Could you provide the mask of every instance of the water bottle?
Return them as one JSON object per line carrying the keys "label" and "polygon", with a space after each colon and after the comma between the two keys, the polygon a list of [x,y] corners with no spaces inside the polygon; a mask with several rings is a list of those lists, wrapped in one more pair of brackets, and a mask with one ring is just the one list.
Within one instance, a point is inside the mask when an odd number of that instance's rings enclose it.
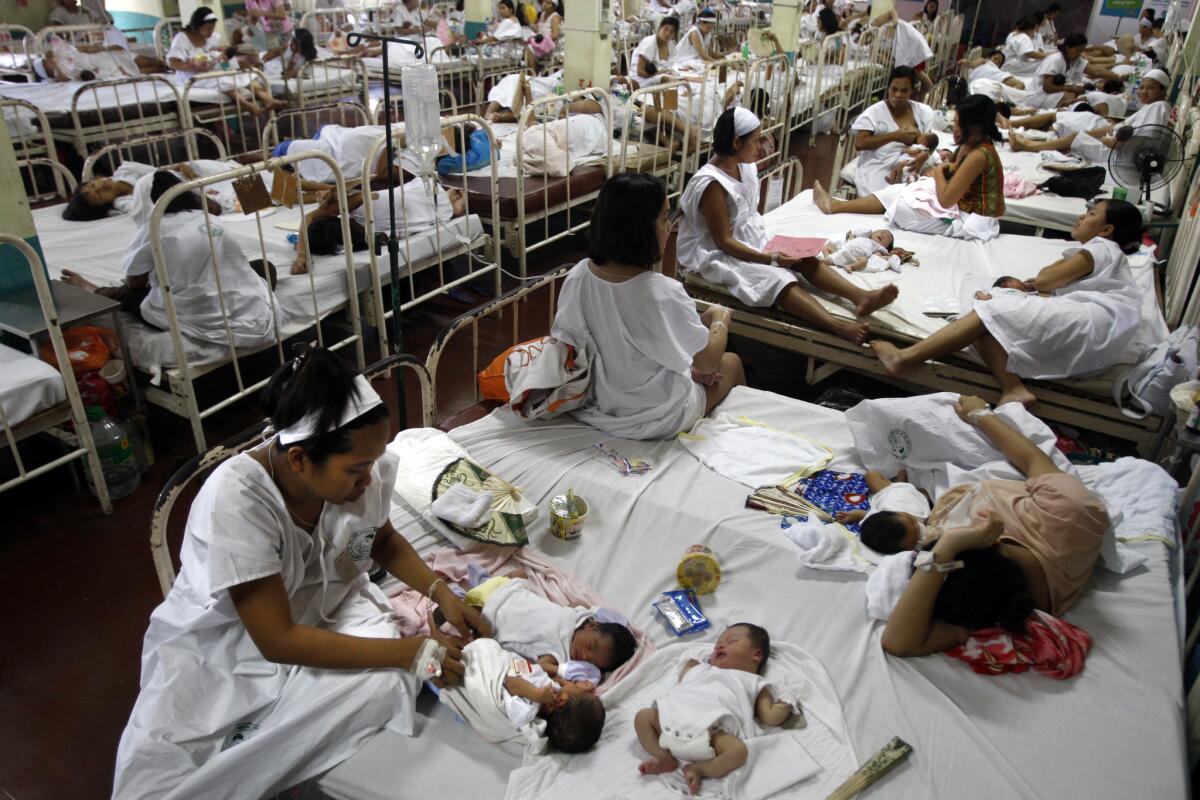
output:
{"label": "water bottle", "polygon": [[749,61],[751,58],[751,53],[750,48],[748,42],[743,42],[742,47],[742,56],[744,60]]}
{"label": "water bottle", "polygon": [[[110,498],[117,499],[130,495],[139,487],[141,475],[135,453],[136,435],[108,416],[101,406],[87,406],[87,417]],[[99,495],[90,470],[86,470],[85,474],[89,490],[95,495]]]}

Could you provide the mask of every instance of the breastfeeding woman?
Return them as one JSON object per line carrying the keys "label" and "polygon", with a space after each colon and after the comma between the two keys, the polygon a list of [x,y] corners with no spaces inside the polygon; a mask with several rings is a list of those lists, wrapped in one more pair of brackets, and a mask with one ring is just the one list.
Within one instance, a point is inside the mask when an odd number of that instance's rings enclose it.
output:
{"label": "breastfeeding woman", "polygon": [[870,292],[846,280],[831,267],[814,259],[794,259],[784,254],[765,250],[769,238],[758,210],[759,200],[758,159],[763,125],[754,113],[740,106],[722,112],[713,130],[713,159],[696,173],[679,201],[684,216],[678,239],[679,268],[724,286],[736,299],[751,307],[776,307],[858,344],[865,341],[869,325],[864,322],[844,320],[831,314],[808,292],[799,287],[797,272],[816,288],[849,300],[857,316],[863,318],[894,301],[898,289],[892,284]]}
{"label": "breastfeeding woman", "polygon": [[593,212],[589,230],[589,257],[574,266],[564,281],[552,330],[553,337],[588,353],[591,360],[591,383],[587,405],[574,413],[576,418],[611,435],[634,439],[664,439],[688,430],[745,379],[740,359],[726,350],[730,312],[714,305],[701,316],[680,283],[655,271],[671,229],[666,187],[659,177],[624,172],[609,179],[602,187]]}
{"label": "breastfeeding woman", "polygon": [[915,144],[922,134],[930,132],[936,116],[934,110],[927,105],[911,99],[917,80],[916,71],[909,67],[895,67],[890,74],[885,99],[871,105],[856,118],[851,127],[857,157],[856,190],[861,198],[888,187],[890,173],[907,148]]}
{"label": "breastfeeding woman", "polygon": [[910,184],[894,184],[866,196],[848,200],[835,199],[816,181],[813,191],[814,202],[823,213],[884,214],[889,225],[920,233],[986,241],[999,235],[999,220],[1005,210],[1003,194],[1003,168],[993,143],[1001,138],[995,122],[996,108],[991,98],[981,95],[970,95],[957,105],[953,133],[957,149],[952,161],[927,171],[926,176]]}
{"label": "breastfeeding woman", "polygon": [[383,728],[411,734],[415,700],[423,678],[439,674],[445,683],[461,683],[463,638],[435,630],[431,636],[398,638],[387,597],[365,577],[372,560],[410,586],[427,593],[462,636],[489,635],[487,623],[450,591],[387,520],[398,462],[384,452],[391,433],[386,409],[367,379],[353,376],[331,352],[313,348],[279,368],[261,397],[275,431],[263,445],[227,460],[206,480],[191,507],[182,545],[180,572],[166,599],[152,614],[144,645],[140,692],[117,752],[114,798],[269,797],[340,764]]}

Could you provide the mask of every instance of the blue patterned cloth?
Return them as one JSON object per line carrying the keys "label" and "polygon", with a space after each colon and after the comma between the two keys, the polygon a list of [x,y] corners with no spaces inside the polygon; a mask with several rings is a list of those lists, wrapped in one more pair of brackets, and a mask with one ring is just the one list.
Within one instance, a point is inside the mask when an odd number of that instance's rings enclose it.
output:
{"label": "blue patterned cloth", "polygon": [[[831,515],[841,511],[860,510],[869,510],[868,491],[865,475],[857,473],[846,473],[822,470],[798,483],[792,490]],[[844,526],[856,535],[860,533],[858,523],[849,523]]]}

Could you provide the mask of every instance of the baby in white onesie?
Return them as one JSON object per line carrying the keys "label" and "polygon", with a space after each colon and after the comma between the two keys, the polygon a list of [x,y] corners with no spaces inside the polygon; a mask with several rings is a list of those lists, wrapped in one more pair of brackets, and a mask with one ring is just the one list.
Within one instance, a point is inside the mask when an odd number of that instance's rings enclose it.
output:
{"label": "baby in white onesie", "polygon": [[892,253],[895,238],[889,229],[872,230],[868,229],[855,229],[848,232],[843,242],[830,242],[825,245],[821,255],[822,259],[849,272],[880,272],[891,269],[900,272],[901,256]]}
{"label": "baby in white onesie", "polygon": [[835,518],[840,522],[860,522],[860,538],[864,545],[881,554],[892,554],[916,549],[937,538],[934,530],[926,527],[925,522],[931,512],[931,505],[927,496],[908,481],[905,470],[890,481],[877,471],[871,470],[865,475],[870,495],[870,511],[839,512]]}
{"label": "baby in white onesie", "polygon": [[942,156],[939,150],[940,140],[936,133],[925,133],[919,137],[917,143],[904,150],[902,155],[897,163],[902,166],[899,183],[911,183],[920,178],[925,169],[938,166],[942,163]]}
{"label": "baby in white onesie", "polygon": [[794,713],[791,704],[774,699],[767,681],[760,674],[770,654],[770,635],[760,626],[741,622],[727,628],[718,639],[706,664],[691,659],[684,667],[677,685],[651,707],[642,709],[635,715],[635,729],[641,744],[652,757],[640,764],[639,771],[645,775],[674,772],[682,761],[689,762],[682,771],[692,794],[698,793],[702,778],[722,778],[747,763],[748,751],[743,739],[762,733],[758,725],[780,726]]}
{"label": "baby in white onesie", "polygon": [[594,692],[594,683],[569,681],[559,677],[550,677],[541,667],[514,653],[508,652],[512,660],[503,684],[502,699],[503,711],[515,731],[520,731],[540,717],[546,720],[545,734],[550,745],[560,752],[577,753],[590,749],[598,740],[602,732],[606,716],[604,705]]}

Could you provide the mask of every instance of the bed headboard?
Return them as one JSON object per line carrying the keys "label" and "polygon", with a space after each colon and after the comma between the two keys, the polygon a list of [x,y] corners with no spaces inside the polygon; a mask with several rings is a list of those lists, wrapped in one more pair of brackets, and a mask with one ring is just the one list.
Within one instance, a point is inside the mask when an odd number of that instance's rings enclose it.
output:
{"label": "bed headboard", "polygon": [[86,183],[96,177],[98,173],[111,175],[123,161],[133,161],[159,167],[197,158],[226,159],[226,152],[220,139],[210,132],[201,128],[186,128],[177,131],[138,137],[106,145],[93,152],[84,162],[81,180]]}

